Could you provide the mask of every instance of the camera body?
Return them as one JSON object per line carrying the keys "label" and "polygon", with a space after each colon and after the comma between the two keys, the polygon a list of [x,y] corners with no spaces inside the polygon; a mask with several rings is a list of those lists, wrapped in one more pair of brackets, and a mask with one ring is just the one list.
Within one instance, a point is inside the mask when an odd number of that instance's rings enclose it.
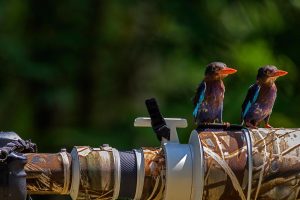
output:
{"label": "camera body", "polygon": [[[10,153],[5,161],[0,162],[0,199],[7,200],[25,200],[27,195],[26,182],[26,174],[24,169],[27,159],[23,154],[15,152]],[[12,132],[0,132],[0,147],[4,146],[8,143],[12,141],[21,139],[16,133]]]}

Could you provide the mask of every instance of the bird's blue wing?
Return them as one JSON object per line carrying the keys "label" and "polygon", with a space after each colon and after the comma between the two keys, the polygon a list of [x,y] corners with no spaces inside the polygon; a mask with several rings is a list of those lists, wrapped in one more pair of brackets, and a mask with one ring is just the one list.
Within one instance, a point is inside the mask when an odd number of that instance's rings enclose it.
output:
{"label": "bird's blue wing", "polygon": [[194,108],[193,115],[196,119],[198,112],[199,108],[204,99],[205,95],[206,88],[206,84],[204,81],[200,83],[196,91],[196,92],[195,96],[193,100],[194,104]]}
{"label": "bird's blue wing", "polygon": [[246,97],[242,105],[242,120],[244,119],[249,110],[252,105],[253,104],[255,103],[259,95],[260,90],[260,86],[257,84],[253,84],[253,86],[252,84],[248,90],[247,96]]}

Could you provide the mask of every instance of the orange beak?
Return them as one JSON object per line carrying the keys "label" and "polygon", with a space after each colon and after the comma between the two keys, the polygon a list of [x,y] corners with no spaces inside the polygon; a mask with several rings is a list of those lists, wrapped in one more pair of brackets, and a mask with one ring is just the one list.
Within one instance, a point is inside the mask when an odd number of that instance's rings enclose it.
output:
{"label": "orange beak", "polygon": [[225,75],[233,74],[237,72],[237,70],[232,68],[226,67],[225,67],[219,71],[220,74]]}
{"label": "orange beak", "polygon": [[288,72],[282,70],[279,70],[275,71],[275,73],[271,76],[273,77],[277,77],[284,76],[288,74]]}

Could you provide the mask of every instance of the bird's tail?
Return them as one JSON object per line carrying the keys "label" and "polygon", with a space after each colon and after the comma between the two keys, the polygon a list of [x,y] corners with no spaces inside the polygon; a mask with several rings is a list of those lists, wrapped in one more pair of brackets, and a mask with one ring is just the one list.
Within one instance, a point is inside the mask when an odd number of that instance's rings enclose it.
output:
{"label": "bird's tail", "polygon": [[243,119],[241,120],[241,124],[239,125],[244,126],[244,122],[245,123]]}
{"label": "bird's tail", "polygon": [[241,113],[240,123],[241,121],[241,126],[243,126],[245,122],[245,115],[243,111]]}

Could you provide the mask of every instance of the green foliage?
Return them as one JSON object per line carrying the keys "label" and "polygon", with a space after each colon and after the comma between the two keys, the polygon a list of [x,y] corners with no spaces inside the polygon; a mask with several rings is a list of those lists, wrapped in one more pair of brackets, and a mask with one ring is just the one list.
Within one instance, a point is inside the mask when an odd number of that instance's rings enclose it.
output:
{"label": "green foliage", "polygon": [[40,1],[32,0],[28,1],[14,0],[0,2],[0,126],[2,130],[14,130],[25,138],[31,138],[39,145],[40,151],[56,152],[62,146],[85,145],[97,146],[104,142],[121,149],[158,144],[151,129],[132,128],[134,118],[138,116],[147,116],[144,100],[148,97],[156,97],[165,116],[172,117],[183,117],[189,119],[189,129],[179,131],[184,142],[187,140],[189,133],[194,127],[192,116],[192,107],[191,98],[197,85],[203,77],[204,66],[211,61],[222,61],[238,69],[238,73],[225,80],[226,90],[224,120],[239,124],[241,104],[248,88],[254,82],[257,68],[266,64],[273,64],[291,73],[287,76],[278,80],[279,94],[270,123],[276,127],[300,127],[299,108],[298,103],[300,99],[298,82],[300,59],[298,51],[300,30],[299,26],[300,8],[298,0],[278,1],[234,1],[218,0],[186,1],[182,0],[148,1],[141,0],[105,1],[92,0],[88,1]]}

